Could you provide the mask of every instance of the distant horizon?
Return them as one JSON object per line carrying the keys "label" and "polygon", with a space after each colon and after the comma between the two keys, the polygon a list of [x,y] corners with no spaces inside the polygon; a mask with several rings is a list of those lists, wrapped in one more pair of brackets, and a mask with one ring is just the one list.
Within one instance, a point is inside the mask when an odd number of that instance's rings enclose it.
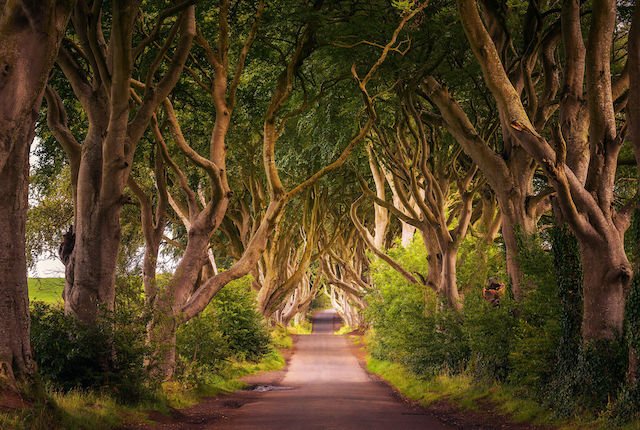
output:
{"label": "distant horizon", "polygon": [[28,278],[35,278],[56,277],[60,278],[64,277],[65,271],[65,267],[59,259],[55,258],[48,258],[50,259],[41,260],[37,262],[34,268],[28,270]]}

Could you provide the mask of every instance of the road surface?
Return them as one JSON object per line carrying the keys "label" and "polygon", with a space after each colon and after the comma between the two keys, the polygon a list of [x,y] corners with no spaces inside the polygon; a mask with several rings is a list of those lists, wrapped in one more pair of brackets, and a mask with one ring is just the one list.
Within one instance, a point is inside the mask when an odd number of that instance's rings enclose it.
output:
{"label": "road surface", "polygon": [[345,430],[355,429],[374,430],[382,429],[403,430],[452,430],[431,416],[410,407],[392,398],[389,389],[371,380],[351,352],[347,339],[333,334],[335,313],[331,311],[322,311],[316,314],[311,335],[299,336],[296,351],[291,360],[288,371],[280,385],[291,389],[281,389],[262,393],[257,401],[245,404],[223,419],[211,425],[210,429],[243,430]]}

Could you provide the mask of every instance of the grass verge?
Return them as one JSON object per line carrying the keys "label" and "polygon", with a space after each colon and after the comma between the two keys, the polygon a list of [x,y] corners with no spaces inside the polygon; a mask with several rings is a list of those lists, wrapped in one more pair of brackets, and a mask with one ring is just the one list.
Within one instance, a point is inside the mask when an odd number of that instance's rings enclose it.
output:
{"label": "grass verge", "polygon": [[341,328],[333,333],[336,335],[344,335],[353,332],[354,330],[353,328],[347,325],[344,325],[340,327]]}
{"label": "grass verge", "polygon": [[232,362],[219,372],[202,375],[197,386],[181,381],[166,382],[146,399],[134,405],[124,405],[117,402],[107,393],[76,391],[61,393],[45,389],[39,384],[23,390],[28,398],[34,399],[30,408],[7,411],[0,410],[0,430],[39,430],[58,429],[81,430],[108,430],[132,423],[148,423],[148,411],[156,411],[166,415],[170,414],[171,410],[188,407],[199,402],[202,397],[229,394],[246,386],[239,378],[256,373],[282,369],[286,363],[279,349],[291,349],[293,340],[284,329],[272,332],[273,348],[258,362]]}
{"label": "grass verge", "polygon": [[[497,413],[509,416],[515,423],[524,423],[561,430],[640,430],[640,420],[617,427],[608,422],[605,417],[575,416],[569,419],[559,419],[554,412],[534,401],[520,396],[516,390],[506,385],[480,383],[467,373],[452,375],[444,373],[428,379],[420,378],[398,363],[376,359],[367,354],[367,370],[380,376],[406,397],[426,407],[439,400],[449,401],[464,410],[472,410],[487,413]],[[361,344],[364,343],[357,337],[351,337]],[[488,406],[494,410],[486,410]]]}
{"label": "grass verge", "polygon": [[311,334],[313,325],[311,321],[307,319],[305,319],[299,324],[293,324],[293,326],[287,328],[287,330],[290,334],[307,335]]}

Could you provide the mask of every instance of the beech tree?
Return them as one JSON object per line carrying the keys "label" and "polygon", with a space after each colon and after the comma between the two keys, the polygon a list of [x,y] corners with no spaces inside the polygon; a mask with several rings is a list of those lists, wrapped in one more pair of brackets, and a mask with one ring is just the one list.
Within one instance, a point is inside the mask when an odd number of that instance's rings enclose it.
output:
{"label": "beech tree", "polygon": [[477,176],[477,167],[462,158],[461,151],[457,145],[448,144],[441,132],[438,117],[425,115],[424,110],[405,89],[396,115],[395,126],[388,130],[383,126],[374,126],[376,140],[380,149],[381,157],[385,160],[394,185],[394,192],[398,197],[400,207],[379,198],[365,188],[365,192],[374,198],[376,204],[384,206],[404,222],[420,230],[427,250],[428,272],[424,280],[426,285],[438,293],[452,309],[460,309],[462,305],[458,291],[456,280],[457,251],[469,228],[476,193],[483,183]]}
{"label": "beech tree", "polygon": [[[157,15],[155,25],[150,34],[134,46],[133,33],[140,16],[141,1],[132,2],[113,0],[108,23],[102,2],[96,1],[91,6],[85,1],[79,1],[72,18],[74,34],[61,48],[57,62],[87,115],[88,127],[82,143],[71,133],[63,104],[53,88],[47,90],[48,122],[52,132],[67,154],[74,186],[75,214],[72,235],[67,246],[70,251],[63,258],[66,268],[66,280],[64,293],[65,309],[83,321],[94,322],[101,306],[113,307],[115,291],[115,277],[121,230],[119,220],[135,150],[159,104],[165,99],[178,80],[195,34],[194,2],[177,2]],[[151,56],[151,64],[142,78],[144,93],[136,110],[130,101],[135,60],[147,55]],[[164,24],[177,14],[175,22],[171,25],[162,44],[155,49],[151,49],[163,33]],[[110,29],[108,43],[104,38],[104,29],[107,24]],[[173,55],[167,65],[163,64],[173,46]],[[156,76],[160,70],[164,72],[156,83]]]}
{"label": "beech tree", "polygon": [[[150,325],[150,337],[157,347],[154,362],[163,378],[168,378],[172,376],[175,359],[175,332],[177,327],[202,312],[217,292],[231,281],[244,276],[254,270],[269,243],[269,238],[281,222],[285,209],[291,200],[300,195],[324,176],[342,166],[349,155],[370,130],[375,114],[364,120],[353,137],[334,161],[324,166],[288,190],[284,186],[277,168],[275,152],[276,145],[288,120],[302,112],[318,100],[319,96],[307,97],[306,91],[301,103],[287,111],[283,109],[293,93],[295,80],[300,67],[315,49],[316,23],[302,23],[296,34],[291,52],[284,57],[285,65],[278,78],[264,115],[262,135],[262,150],[263,166],[267,184],[265,198],[268,202],[239,259],[227,270],[211,277],[201,284],[193,291],[194,282],[202,263],[204,246],[200,246],[201,252],[192,260],[182,259],[174,276],[168,287],[157,296],[155,318]],[[206,171],[211,181],[211,189],[214,194],[226,189],[219,177],[225,170],[217,168],[217,164],[201,156],[193,150],[184,138],[170,102],[166,100],[163,104],[173,135],[181,151],[196,165]],[[390,41],[384,46],[380,55],[363,78],[359,77],[354,64],[350,70],[371,110],[373,105],[366,86],[394,46],[403,27],[421,8],[404,13]],[[190,215],[200,213],[195,192],[190,188],[185,176],[175,162],[169,164],[178,178],[178,183],[187,197],[187,207]],[[305,271],[301,270],[295,272],[290,285],[285,286],[284,291],[292,290]],[[278,294],[278,298],[270,306],[270,312],[275,311],[274,305],[281,303],[289,296]],[[202,245],[208,244],[211,229],[197,241]],[[205,211],[214,211],[215,203],[205,205]],[[189,242],[196,237],[190,230]],[[303,258],[307,259],[312,247]],[[165,149],[165,159],[170,159]],[[185,256],[190,248],[188,243]],[[216,217],[218,223],[223,220]],[[191,274],[190,279],[184,274]]]}
{"label": "beech tree", "polygon": [[29,171],[29,150],[35,135],[35,124],[42,100],[44,89],[74,5],[74,1],[57,1],[33,2],[13,0],[0,1],[0,186],[2,190],[0,197],[0,383],[14,385],[16,378],[31,375],[34,370],[29,339],[30,324],[25,241]]}
{"label": "beech tree", "polygon": [[[562,215],[578,239],[584,272],[584,305],[582,335],[585,342],[617,339],[622,333],[626,295],[631,277],[631,268],[624,251],[623,238],[635,200],[618,209],[613,205],[615,177],[618,155],[626,135],[625,130],[617,127],[615,115],[617,100],[627,85],[625,76],[612,83],[611,62],[611,49],[616,19],[616,2],[611,0],[597,0],[593,2],[586,45],[583,41],[580,2],[564,1],[560,16],[560,29],[565,52],[564,90],[559,100],[559,120],[547,125],[550,115],[537,116],[544,104],[554,99],[557,86],[557,67],[546,67],[544,71],[545,83],[543,97],[536,97],[536,89],[529,81],[526,92],[528,105],[524,105],[517,83],[510,78],[501,59],[500,50],[481,18],[474,1],[458,0],[458,10],[467,38],[482,69],[484,79],[497,103],[503,135],[510,136],[536,160],[553,186]],[[543,56],[544,66],[551,66],[554,56]],[[553,132],[550,138],[545,137],[547,126]]]}

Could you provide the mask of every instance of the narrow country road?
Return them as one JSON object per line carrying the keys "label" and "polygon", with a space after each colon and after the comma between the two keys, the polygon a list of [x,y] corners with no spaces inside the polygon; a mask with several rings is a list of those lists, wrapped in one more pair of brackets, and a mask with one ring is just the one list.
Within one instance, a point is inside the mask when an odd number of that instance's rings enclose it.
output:
{"label": "narrow country road", "polygon": [[347,339],[333,334],[334,311],[322,311],[316,314],[311,335],[299,336],[296,352],[290,363],[289,370],[280,385],[291,388],[265,392],[255,401],[238,408],[225,419],[212,424],[209,429],[259,430],[319,430],[378,429],[409,430],[413,429],[434,430],[448,430],[453,428],[440,423],[435,418],[414,410],[392,398],[388,389],[372,381],[360,366],[356,358],[351,352]]}

